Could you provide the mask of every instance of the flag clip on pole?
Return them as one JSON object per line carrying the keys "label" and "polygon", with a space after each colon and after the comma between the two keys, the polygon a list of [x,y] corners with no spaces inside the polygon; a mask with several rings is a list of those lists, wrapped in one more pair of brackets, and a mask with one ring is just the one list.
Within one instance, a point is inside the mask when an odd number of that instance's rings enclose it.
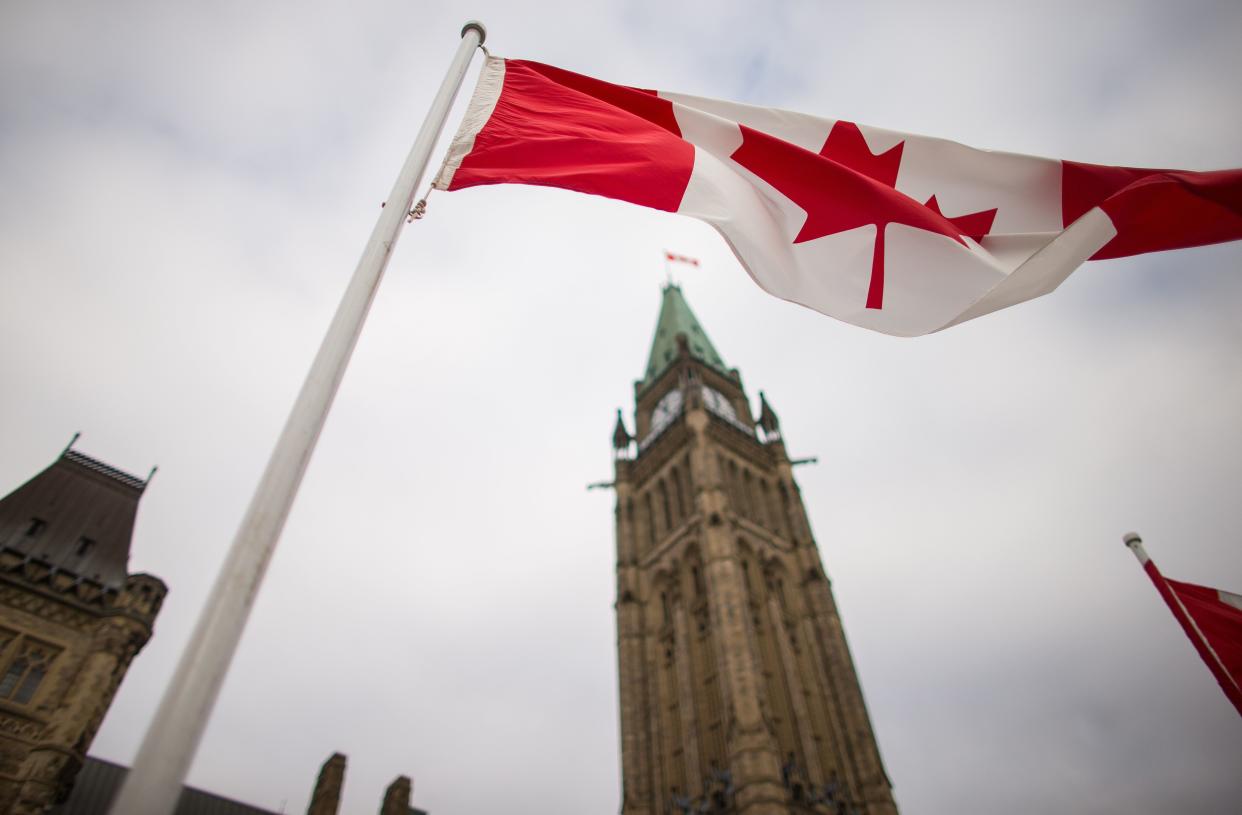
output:
{"label": "flag clip on pole", "polygon": [[370,237],[285,424],[194,629],[121,790],[110,809],[111,815],[169,815],[176,805],[186,775],[239,642],[265,572],[388,261],[412,205],[416,189],[474,53],[487,36],[482,24],[472,20],[463,27],[459,46]]}

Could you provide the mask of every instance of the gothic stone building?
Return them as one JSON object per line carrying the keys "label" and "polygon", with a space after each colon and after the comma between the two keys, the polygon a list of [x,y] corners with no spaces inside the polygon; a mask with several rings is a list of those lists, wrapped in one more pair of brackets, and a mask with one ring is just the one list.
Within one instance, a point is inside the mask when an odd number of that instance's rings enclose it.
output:
{"label": "gothic stone building", "polygon": [[846,813],[895,815],[896,809],[837,610],[774,413],[762,395],[759,421],[753,420],[738,371],[727,369],[676,286],[667,286],[645,375],[636,385],[636,433],[631,437],[620,415],[614,435],[616,508],[618,634],[624,815],[714,812],[754,815]]}
{"label": "gothic stone building", "polygon": [[75,451],[67,450],[52,465],[0,501],[0,813],[41,813],[66,797],[93,738],[133,658],[149,639],[167,587],[151,575],[126,572],[136,510],[146,482]]}

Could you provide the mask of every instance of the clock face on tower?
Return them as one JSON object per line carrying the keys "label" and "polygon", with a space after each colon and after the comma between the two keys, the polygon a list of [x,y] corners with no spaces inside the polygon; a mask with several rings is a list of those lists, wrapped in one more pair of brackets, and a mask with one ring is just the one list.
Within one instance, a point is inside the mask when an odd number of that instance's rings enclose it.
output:
{"label": "clock face on tower", "polygon": [[738,422],[736,412],[731,402],[721,393],[709,387],[703,386],[703,398],[705,407],[710,411],[732,422]]}
{"label": "clock face on tower", "polygon": [[652,412],[649,429],[645,437],[639,443],[640,452],[656,439],[669,424],[681,413],[683,405],[683,395],[680,388],[675,388],[664,395],[656,405]]}
{"label": "clock face on tower", "polygon": [[651,427],[653,432],[668,424],[682,410],[683,396],[680,388],[676,388],[664,395],[653,410],[651,420]]}

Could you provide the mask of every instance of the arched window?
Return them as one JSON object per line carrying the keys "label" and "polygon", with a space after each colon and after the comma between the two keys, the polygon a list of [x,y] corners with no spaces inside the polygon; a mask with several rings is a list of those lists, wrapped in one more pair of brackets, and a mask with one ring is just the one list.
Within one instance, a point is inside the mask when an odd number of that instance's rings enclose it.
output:
{"label": "arched window", "polygon": [[771,494],[769,490],[767,480],[758,478],[759,498],[760,504],[767,520],[767,524],[771,529],[779,534],[781,530],[778,515],[775,511],[771,503]]}
{"label": "arched window", "polygon": [[742,570],[743,585],[745,592],[745,600],[749,607],[753,610],[759,600],[753,584],[752,579],[749,561],[743,560],[741,564]]}
{"label": "arched window", "polygon": [[797,527],[792,516],[791,509],[790,495],[784,483],[781,481],[778,485],[778,490],[782,516],[785,523],[790,538],[796,540],[797,536],[795,531]]}
{"label": "arched window", "polygon": [[762,501],[755,482],[758,479],[752,479],[752,473],[747,469],[744,473],[744,482],[747,502],[750,506],[751,516],[756,523],[762,526],[766,526],[766,517],[765,508]]}
{"label": "arched window", "polygon": [[16,652],[0,680],[0,699],[6,699],[24,705],[30,702],[60,649],[23,636],[17,644]]}
{"label": "arched window", "polygon": [[755,518],[754,510],[751,500],[751,477],[749,471],[743,468],[742,471],[742,477],[738,482],[740,497],[741,512],[744,517],[751,520]]}
{"label": "arched window", "polygon": [[645,512],[649,549],[654,549],[657,541],[656,517],[653,506],[653,502],[651,492],[649,491],[644,494]]}
{"label": "arched window", "polygon": [[670,471],[670,477],[673,484],[674,494],[676,502],[676,510],[678,520],[683,519],[687,514],[684,491],[680,472],[678,467],[675,464]]}
{"label": "arched window", "polygon": [[741,515],[741,502],[738,498],[738,463],[732,460],[728,460],[728,467],[729,503],[733,505],[733,511]]}
{"label": "arched window", "polygon": [[664,529],[666,533],[673,528],[673,522],[669,497],[667,486],[664,479],[660,479],[657,486],[659,494],[659,499],[662,507],[664,522]]}

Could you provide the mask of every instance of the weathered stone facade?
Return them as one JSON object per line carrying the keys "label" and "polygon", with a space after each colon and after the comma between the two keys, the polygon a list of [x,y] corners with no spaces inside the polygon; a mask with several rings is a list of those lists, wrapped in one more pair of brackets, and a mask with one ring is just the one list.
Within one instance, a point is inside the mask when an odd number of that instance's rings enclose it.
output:
{"label": "weathered stone facade", "polygon": [[856,812],[862,815],[895,815],[896,810],[836,607],[774,413],[764,399],[759,423],[753,420],[738,372],[725,367],[675,286],[667,288],[646,377],[635,385],[636,431],[632,440],[621,419],[614,434],[617,560],[617,604],[623,783],[622,815],[663,815],[682,812],[724,812],[748,815]]}
{"label": "weathered stone facade", "polygon": [[42,812],[64,799],[132,659],[148,640],[167,590],[160,579],[144,574],[128,575],[126,565],[134,516],[145,483],[76,452],[67,451],[52,466],[0,501],[0,812],[28,815]]}

